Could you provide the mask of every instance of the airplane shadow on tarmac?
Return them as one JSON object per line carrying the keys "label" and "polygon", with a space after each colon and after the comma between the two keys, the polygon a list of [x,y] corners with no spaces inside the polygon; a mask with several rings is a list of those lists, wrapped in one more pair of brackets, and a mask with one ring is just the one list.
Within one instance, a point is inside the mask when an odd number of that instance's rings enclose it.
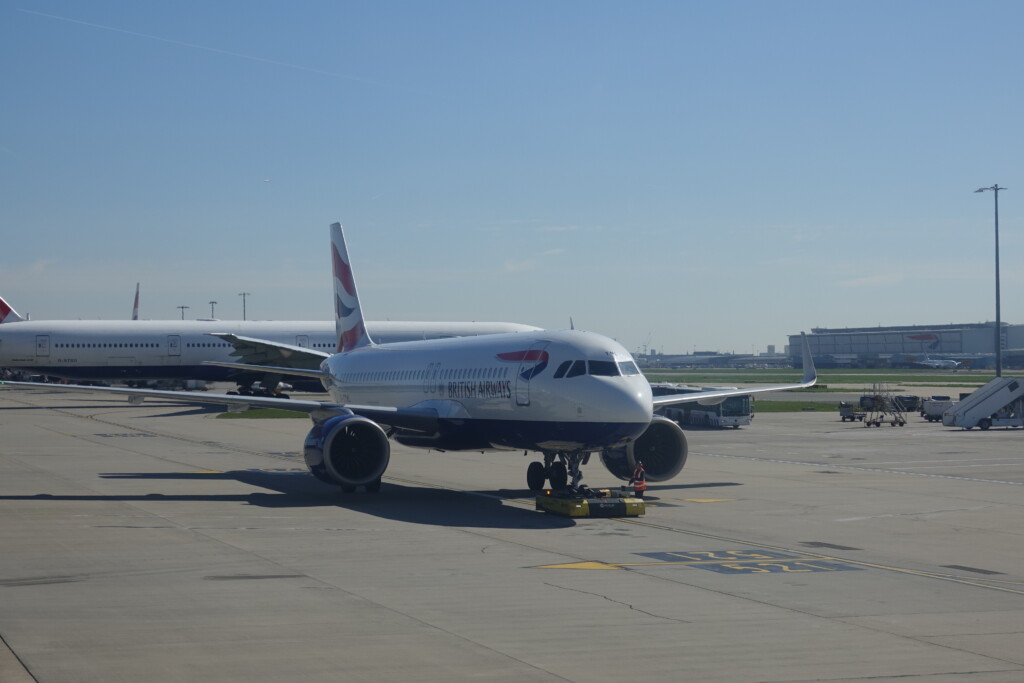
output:
{"label": "airplane shadow on tarmac", "polygon": [[[385,519],[424,525],[497,529],[555,529],[575,526],[574,520],[506,504],[490,496],[426,487],[415,487],[384,482],[378,494],[360,492],[344,494],[336,487],[319,482],[306,471],[230,471],[225,472],[112,473],[99,475],[102,479],[160,480],[233,480],[273,491],[269,493],[257,492],[237,494],[172,494],[104,495],[100,494],[64,495],[43,494],[12,496],[0,496],[0,500],[76,501],[169,502],[235,502],[266,508],[340,507]],[[528,491],[502,491],[502,497],[527,497]]]}

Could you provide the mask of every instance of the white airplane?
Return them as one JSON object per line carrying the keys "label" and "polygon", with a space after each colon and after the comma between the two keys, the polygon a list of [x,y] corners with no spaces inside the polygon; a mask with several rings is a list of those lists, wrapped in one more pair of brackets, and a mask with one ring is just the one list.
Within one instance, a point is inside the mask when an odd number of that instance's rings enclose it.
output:
{"label": "white airplane", "polygon": [[[655,407],[694,401],[707,403],[727,397],[809,387],[817,380],[806,339],[803,344],[804,377],[801,383],[749,389],[732,389],[656,397],[628,351],[614,340],[583,330],[546,330],[386,344],[375,344],[367,332],[340,224],[331,225],[336,321],[336,350],[315,369],[273,368],[283,373],[319,378],[333,401],[309,401],[119,388],[61,387],[65,389],[130,394],[135,401],[147,396],[197,403],[272,407],[308,412],[314,423],[303,444],[305,463],[315,477],[349,492],[360,486],[377,491],[390,460],[390,439],[404,445],[437,450],[506,450],[539,452],[543,459],[529,464],[526,481],[531,490],[540,490],[547,479],[553,488],[578,487],[581,467],[595,452],[613,475],[627,480],[637,459],[643,460],[649,481],[665,481],[679,473],[687,458],[686,436],[675,422],[653,414]],[[10,381],[10,386],[53,386]]]}
{"label": "white airplane", "polygon": [[[112,321],[69,320],[63,321],[25,320],[0,296],[0,368],[81,381],[135,381],[169,379],[220,381],[236,380],[247,386],[257,379],[255,374],[204,364],[208,361],[231,361],[315,369],[336,348],[335,325],[332,321],[226,321],[218,320],[158,321],[136,320]],[[383,321],[367,323],[372,333],[389,342],[539,330],[533,326],[502,322],[435,322]],[[262,386],[272,385],[263,371]]]}
{"label": "white airplane", "polygon": [[926,353],[923,359],[912,361],[914,365],[937,369],[956,369],[960,364],[958,361],[945,359],[930,359]]}

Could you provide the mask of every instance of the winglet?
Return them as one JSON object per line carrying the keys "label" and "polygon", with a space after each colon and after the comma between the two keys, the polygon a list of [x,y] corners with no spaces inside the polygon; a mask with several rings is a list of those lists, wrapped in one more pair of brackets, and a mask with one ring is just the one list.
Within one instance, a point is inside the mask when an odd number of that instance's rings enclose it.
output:
{"label": "winglet", "polygon": [[801,332],[802,356],[803,373],[803,378],[801,383],[809,387],[814,385],[817,379],[815,367],[807,338],[805,333]]}
{"label": "winglet", "polygon": [[26,319],[22,317],[0,296],[0,324],[7,323],[22,322]]}
{"label": "winglet", "polygon": [[336,317],[337,351],[342,352],[374,344],[366,330],[359,300],[342,229],[341,223],[333,223],[330,228],[332,248],[332,263],[334,279],[334,293]]}

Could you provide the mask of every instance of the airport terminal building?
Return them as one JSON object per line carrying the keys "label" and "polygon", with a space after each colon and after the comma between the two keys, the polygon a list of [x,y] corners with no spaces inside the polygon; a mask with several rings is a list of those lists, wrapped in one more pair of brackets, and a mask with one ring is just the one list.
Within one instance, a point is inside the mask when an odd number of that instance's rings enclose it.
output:
{"label": "airport terminal building", "polygon": [[[922,360],[957,360],[965,368],[980,368],[995,367],[995,322],[986,323],[856,328],[814,328],[807,338],[817,367],[913,367],[915,362]],[[1003,365],[1017,367],[1024,365],[1024,325],[1002,324]],[[800,335],[789,335],[788,355],[797,367],[801,364]]]}

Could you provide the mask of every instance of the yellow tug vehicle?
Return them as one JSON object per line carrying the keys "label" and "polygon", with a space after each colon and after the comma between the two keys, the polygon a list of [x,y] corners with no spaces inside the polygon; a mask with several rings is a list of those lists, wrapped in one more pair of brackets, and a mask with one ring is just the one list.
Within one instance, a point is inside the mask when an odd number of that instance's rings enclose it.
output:
{"label": "yellow tug vehicle", "polygon": [[645,500],[635,497],[626,486],[619,491],[608,489],[593,490],[582,486],[579,491],[546,489],[536,497],[535,509],[562,516],[575,518],[598,517],[637,517],[645,514]]}

